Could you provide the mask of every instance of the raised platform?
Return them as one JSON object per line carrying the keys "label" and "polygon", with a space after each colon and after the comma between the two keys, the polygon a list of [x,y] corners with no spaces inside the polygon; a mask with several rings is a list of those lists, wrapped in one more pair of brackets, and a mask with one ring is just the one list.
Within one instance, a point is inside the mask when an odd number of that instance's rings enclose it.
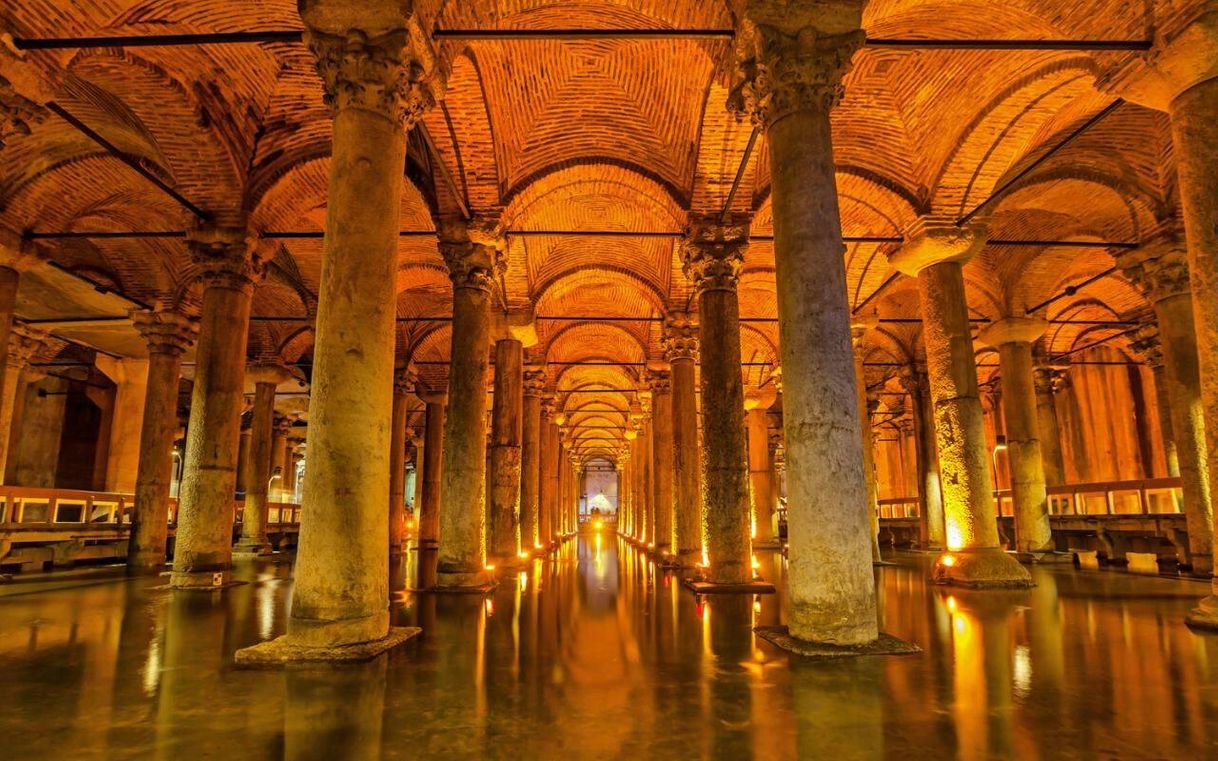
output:
{"label": "raised platform", "polygon": [[336,647],[304,647],[292,644],[286,636],[241,649],[235,654],[234,661],[238,668],[251,669],[296,669],[324,667],[328,665],[369,661],[398,646],[421,633],[422,629],[415,627],[390,627],[388,636],[376,641]]}
{"label": "raised platform", "polygon": [[921,652],[921,648],[915,644],[882,632],[876,640],[870,643],[854,646],[847,646],[804,641],[791,636],[787,626],[768,626],[754,628],[758,636],[779,648],[803,657],[817,659],[836,659],[850,657],[882,655],[909,655]]}
{"label": "raised platform", "polygon": [[695,579],[684,579],[681,583],[696,594],[767,594],[777,591],[774,585],[768,582],[758,581],[735,584],[718,583]]}

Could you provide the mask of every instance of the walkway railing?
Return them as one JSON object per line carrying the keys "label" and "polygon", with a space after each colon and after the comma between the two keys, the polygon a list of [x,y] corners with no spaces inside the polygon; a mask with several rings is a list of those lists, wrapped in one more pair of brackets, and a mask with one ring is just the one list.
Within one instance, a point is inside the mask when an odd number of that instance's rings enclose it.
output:
{"label": "walkway railing", "polygon": [[[11,529],[27,526],[43,526],[60,524],[102,526],[126,526],[130,524],[135,503],[134,494],[12,486],[0,486],[0,526]],[[297,525],[300,521],[301,508],[298,504],[273,502],[268,505],[268,526]],[[178,501],[171,498],[167,520],[170,526],[176,525]],[[234,519],[239,523],[243,515],[244,500],[238,498],[234,503]]]}
{"label": "walkway railing", "polygon": [[[1182,480],[1178,477],[1066,484],[1047,487],[1050,514],[1063,516],[1072,515],[1167,515],[1180,513]],[[898,519],[917,518],[920,514],[920,502],[916,496],[879,499],[878,504],[881,519]],[[998,516],[1009,517],[1013,515],[1013,494],[1009,488],[994,491]]]}

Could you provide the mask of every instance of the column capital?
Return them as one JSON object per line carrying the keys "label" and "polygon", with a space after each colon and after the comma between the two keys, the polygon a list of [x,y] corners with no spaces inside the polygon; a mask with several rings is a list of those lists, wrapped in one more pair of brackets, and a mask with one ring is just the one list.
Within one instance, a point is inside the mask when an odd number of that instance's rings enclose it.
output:
{"label": "column capital", "polygon": [[1033,367],[1033,380],[1036,393],[1041,394],[1055,394],[1065,388],[1067,379],[1066,372],[1060,368],[1045,365]]}
{"label": "column capital", "polygon": [[735,290],[743,265],[744,253],[748,245],[750,216],[742,214],[730,214],[725,219],[716,214],[691,217],[689,229],[681,249],[684,275],[692,282],[699,293],[710,290]]}
{"label": "column capital", "polygon": [[728,107],[735,112],[749,115],[757,126],[767,129],[787,115],[808,110],[830,111],[840,100],[844,91],[842,80],[851,67],[853,55],[865,41],[865,33],[860,29],[862,4],[856,0],[797,0],[793,3],[762,0],[749,3],[737,34]]}
{"label": "column capital", "polygon": [[395,369],[393,384],[394,386],[394,393],[400,395],[414,394],[417,390],[418,382],[418,376],[414,369],[409,366]]}
{"label": "column capital", "polygon": [[285,436],[292,430],[295,422],[294,418],[290,416],[280,415],[275,415],[272,422],[273,433],[278,435]]}
{"label": "column capital", "polygon": [[246,368],[244,377],[247,388],[265,384],[275,387],[291,381],[303,379],[300,372],[276,362],[252,364]]}
{"label": "column capital", "polygon": [[181,356],[193,343],[197,337],[199,329],[197,322],[175,311],[165,310],[134,310],[129,313],[133,324],[145,341],[150,355],[158,355]]}
{"label": "column capital", "polygon": [[669,370],[656,368],[656,369],[649,368],[647,378],[648,385],[653,395],[666,395],[671,394],[671,374]]}
{"label": "column capital", "polygon": [[889,259],[890,264],[901,273],[914,278],[926,267],[945,262],[966,262],[982,249],[985,243],[987,231],[983,224],[973,224],[957,227],[953,221],[937,217],[921,217],[906,233],[905,242]]}
{"label": "column capital", "polygon": [[666,361],[671,362],[684,359],[697,361],[699,350],[699,332],[697,324],[686,315],[680,314],[668,315],[665,321],[661,340]]}
{"label": "column capital", "polygon": [[1138,327],[1132,335],[1128,343],[1129,350],[1143,363],[1153,369],[1161,368],[1164,362],[1159,330],[1157,325],[1153,323],[1147,323]]}
{"label": "column capital", "polygon": [[867,314],[857,315],[852,315],[850,326],[852,342],[853,348],[858,352],[862,347],[865,336],[868,331],[878,327],[879,323],[879,318],[877,313],[872,312]]}
{"label": "column capital", "polygon": [[430,405],[434,404],[444,406],[447,402],[447,392],[435,391],[425,388],[421,384],[416,384],[415,395],[425,404]]}
{"label": "column capital", "polygon": [[32,128],[45,119],[47,112],[43,106],[54,97],[54,87],[42,71],[29,60],[25,52],[15,48],[12,44],[10,34],[0,35],[0,147],[5,146],[12,139],[30,134]]}
{"label": "column capital", "polygon": [[523,374],[523,396],[528,397],[540,398],[543,394],[546,381],[546,371],[544,366],[536,365],[533,365],[524,367]]}
{"label": "column capital", "polygon": [[187,245],[205,288],[212,287],[252,292],[253,286],[265,276],[265,262],[255,254],[254,239],[245,228],[204,225],[187,231]]}
{"label": "column capital", "polygon": [[396,121],[408,132],[443,95],[443,77],[438,75],[437,58],[426,35],[410,23],[402,27],[374,34],[361,29],[350,29],[340,35],[307,27],[304,40],[316,59],[316,69],[325,87],[324,102],[333,114],[352,109],[368,111]]}
{"label": "column capital", "polygon": [[1187,251],[1181,236],[1173,231],[1159,235],[1137,249],[1120,253],[1115,257],[1118,267],[1144,297],[1153,304],[1176,296],[1191,296]]}
{"label": "column capital", "polygon": [[495,277],[505,269],[505,251],[506,245],[498,218],[480,217],[468,221],[456,217],[446,216],[439,219],[439,249],[447,266],[454,289],[467,288],[489,292],[493,287]]}
{"label": "column capital", "polygon": [[1119,95],[1125,99],[1151,109],[1168,112],[1173,102],[1183,93],[1202,83],[1218,78],[1218,10],[1201,8],[1190,13],[1159,14],[1153,47],[1148,53],[1127,55],[1121,62],[1105,71],[1096,80],[1097,89]]}
{"label": "column capital", "polygon": [[18,371],[25,369],[31,361],[46,345],[46,340],[50,337],[49,333],[22,325],[14,324],[10,333],[7,360],[8,367]]}
{"label": "column capital", "polygon": [[1016,343],[1032,343],[1039,339],[1047,330],[1048,324],[1044,319],[1036,317],[1028,317],[1008,316],[992,322],[984,326],[977,336],[977,342],[994,348],[1007,344]]}
{"label": "column capital", "polygon": [[[43,256],[33,242],[24,238],[19,234],[4,228],[0,228],[0,267],[6,268],[20,272],[25,272],[42,260]],[[0,103],[0,120],[4,119],[2,113],[3,107]],[[3,135],[0,134],[0,147],[3,147]],[[1,133],[4,125],[0,124]]]}
{"label": "column capital", "polygon": [[777,401],[778,390],[774,384],[768,384],[760,387],[748,387],[745,389],[744,402],[744,409],[747,411],[756,409],[767,410]]}

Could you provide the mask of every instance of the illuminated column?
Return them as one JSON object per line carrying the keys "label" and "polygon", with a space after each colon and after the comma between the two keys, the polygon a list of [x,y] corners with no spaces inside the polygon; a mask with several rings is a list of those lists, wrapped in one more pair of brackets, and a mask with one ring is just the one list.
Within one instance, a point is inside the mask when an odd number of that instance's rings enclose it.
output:
{"label": "illuminated column", "polygon": [[238,455],[238,464],[236,490],[243,494],[248,491],[249,475],[249,451],[252,434],[250,421],[243,412],[239,436]]}
{"label": "illuminated column", "polygon": [[673,410],[670,372],[666,369],[649,369],[649,382],[652,394],[652,435],[653,503],[655,518],[653,540],[658,555],[662,557],[669,555],[672,551],[673,517]]}
{"label": "illuminated column", "polygon": [[0,400],[0,469],[0,475],[5,483],[13,483],[7,477],[12,475],[18,439],[13,438],[14,423],[20,431],[19,418],[31,377],[30,366],[31,359],[43,348],[43,339],[49,335],[23,326],[14,328],[9,334],[4,372],[7,379],[4,383]]}
{"label": "illuminated column", "polygon": [[173,473],[172,451],[178,424],[178,397],[182,355],[195,339],[197,328],[190,320],[175,312],[147,310],[132,312],[133,323],[147,344],[149,357],[148,372],[139,442],[139,458],[127,559],[128,568],[131,573],[157,573],[165,565],[170,491]]}
{"label": "illuminated column", "polygon": [[277,412],[273,419],[270,470],[270,486],[268,490],[268,502],[283,502],[287,470],[284,464],[286,459],[290,457],[288,439],[293,423],[292,419]]}
{"label": "illuminated column", "polygon": [[541,441],[542,422],[541,415],[541,403],[545,380],[545,370],[540,367],[528,367],[523,372],[522,429],[520,491],[520,518],[521,546],[526,551],[531,552],[539,546]]}
{"label": "illuminated column", "polygon": [[752,518],[753,546],[759,549],[777,549],[780,545],[773,528],[773,517],[778,501],[777,487],[771,462],[769,446],[768,408],[774,404],[777,395],[774,384],[770,384],[760,389],[750,389],[745,398],[749,477],[751,490],[753,514]]}
{"label": "illuminated column", "polygon": [[[1207,12],[1168,14],[1155,33],[1155,46],[1148,55],[1123,57],[1121,66],[1101,77],[1098,86],[1115,90],[1127,100],[1170,114],[1173,148],[1185,236],[1201,379],[1201,399],[1208,450],[1218,451],[1218,191],[1218,60],[1218,14],[1207,6]],[[1189,624],[1218,629],[1218,577],[1214,577],[1212,592],[1189,617]],[[1218,456],[1208,462],[1208,473],[1211,483],[1218,479]],[[1180,442],[1182,432],[1176,429],[1175,441]]]}
{"label": "illuminated column", "polygon": [[254,284],[263,275],[263,263],[248,252],[245,229],[205,228],[191,231],[188,243],[203,278],[203,302],[185,455],[185,466],[180,489],[171,586],[177,589],[208,588],[227,585],[231,582],[232,538],[240,416],[243,406],[244,378],[249,318]]}
{"label": "illuminated column", "polygon": [[433,100],[426,79],[432,60],[422,41],[410,33],[403,3],[347,3],[337,0],[313,0],[301,4],[306,42],[316,60],[334,122],[327,215],[318,300],[309,418],[308,464],[304,476],[302,516],[288,631],[284,637],[239,652],[236,659],[282,661],[305,659],[370,658],[418,631],[389,626],[388,525],[390,426],[392,419],[400,213],[407,134]]}
{"label": "illuminated column", "polygon": [[626,472],[628,459],[628,452],[624,449],[617,454],[616,461],[617,488],[618,502],[617,528],[620,535],[629,536],[630,528],[630,520],[629,505],[627,497],[627,476]]}
{"label": "illuminated column", "polygon": [[458,589],[483,586],[491,580],[485,569],[485,547],[486,519],[484,503],[486,448],[486,396],[491,330],[491,304],[495,278],[503,270],[503,241],[491,224],[468,224],[442,219],[441,249],[453,284],[453,312],[447,419],[445,423],[437,587]]}
{"label": "illuminated column", "polygon": [[903,388],[909,396],[914,438],[915,465],[919,500],[920,542],[924,549],[941,550],[946,547],[944,517],[932,404],[929,393],[929,381],[924,368],[911,366],[902,369],[900,380]]}
{"label": "illuminated column", "polygon": [[112,492],[131,493],[134,489],[138,471],[139,445],[149,368],[149,361],[143,359],[111,357],[99,354],[95,359],[94,365],[115,384],[115,395],[112,411],[106,462],[105,490]]}
{"label": "illuminated column", "polygon": [[[787,467],[789,632],[794,639],[855,646],[876,641],[878,634],[862,436],[850,334],[851,317],[847,293],[829,114],[842,95],[841,80],[863,38],[858,3],[833,3],[825,15],[815,3],[799,3],[795,13],[786,3],[758,2],[749,8],[737,39],[737,59],[729,107],[748,113],[765,133],[771,167],[775,258],[783,391],[783,421]],[[804,26],[814,19],[822,26]]]}
{"label": "illuminated column", "polygon": [[1041,318],[1007,317],[988,324],[978,337],[979,342],[996,348],[999,355],[1002,394],[1001,399],[1010,467],[1016,538],[1016,551],[1022,554],[1036,554],[1052,552],[1054,547],[1050,526],[1042,452],[1037,423],[1037,414],[1033,372],[1032,344],[1046,331],[1047,325]]}
{"label": "illuminated column", "polygon": [[290,380],[292,376],[286,368],[276,365],[259,365],[248,368],[245,374],[246,383],[254,387],[254,404],[252,414],[247,487],[243,515],[241,535],[233,552],[244,555],[268,555],[271,549],[267,534],[268,502],[273,463],[274,407],[277,386]]}
{"label": "illuminated column", "polygon": [[1150,323],[1139,326],[1131,338],[1129,347],[1136,357],[1151,370],[1155,389],[1155,403],[1159,421],[1161,439],[1163,444],[1166,475],[1170,477],[1180,477],[1180,468],[1172,421],[1172,406],[1168,381],[1157,323]]}
{"label": "illuminated column", "polygon": [[419,398],[425,403],[425,414],[422,483],[420,492],[421,498],[418,508],[418,542],[420,547],[426,549],[436,549],[439,539],[439,534],[443,457],[443,435],[447,394],[427,393],[418,393]]}
{"label": "illuminated column", "polygon": [[[0,409],[0,481],[6,469],[13,410],[14,406],[10,401],[16,398],[15,391],[20,383],[21,365],[28,361],[29,357],[21,358],[20,346],[23,341],[12,332],[15,307],[21,272],[26,270],[36,262],[36,254],[30,243],[17,234],[0,229],[0,396],[6,406]],[[15,362],[9,360],[10,346],[15,353]],[[22,98],[14,92],[14,106]]]}
{"label": "illuminated column", "polygon": [[523,395],[523,348],[520,341],[508,338],[495,341],[494,383],[490,454],[491,472],[488,478],[488,495],[489,551],[493,562],[498,565],[517,562],[520,549]]}
{"label": "illuminated column", "polygon": [[1030,586],[1030,573],[1001,549],[999,540],[989,452],[986,442],[962,266],[983,245],[983,235],[975,228],[958,228],[950,222],[937,223],[923,219],[891,262],[903,273],[918,280],[925,346],[943,494],[947,545],[951,553],[937,560],[933,573],[936,582],[981,587]]}
{"label": "illuminated column", "polygon": [[299,453],[300,447],[306,442],[306,438],[302,436],[289,436],[285,450],[284,467],[285,478],[283,482],[284,490],[283,501],[294,504],[298,503],[299,499],[297,494],[298,476],[298,460],[303,458]]}
{"label": "illuminated column", "polygon": [[407,442],[412,432],[407,425],[411,395],[415,392],[416,376],[408,368],[396,370],[393,380],[393,391],[390,430],[388,522],[389,528],[389,555],[400,555],[404,548],[406,529],[405,521],[406,457]]}
{"label": "illuminated column", "polygon": [[741,365],[737,284],[748,239],[748,217],[733,217],[722,222],[718,217],[691,219],[691,229],[683,247],[684,272],[697,292],[700,329],[702,417],[705,450],[703,456],[706,502],[704,506],[705,541],[709,565],[706,578],[713,583],[736,584],[749,583],[753,577],[750,559],[750,519],[744,415],[744,400]]}
{"label": "illuminated column", "polygon": [[1178,236],[1169,232],[1160,235],[1137,250],[1122,253],[1116,260],[1122,271],[1152,305],[1159,330],[1159,347],[1162,355],[1163,373],[1170,409],[1169,413],[1182,487],[1183,511],[1186,516],[1190,563],[1195,574],[1212,575],[1214,526],[1207,450],[1205,409],[1203,405],[1197,335],[1193,319],[1194,310],[1186,251]]}
{"label": "illuminated column", "polygon": [[631,412],[630,421],[630,429],[628,438],[630,450],[630,486],[633,520],[633,539],[644,544],[648,538],[648,504],[644,497],[645,467],[643,456],[643,425],[641,412]]}
{"label": "illuminated column", "polygon": [[882,561],[878,537],[879,528],[878,491],[876,476],[874,446],[874,437],[871,421],[871,406],[868,399],[864,361],[865,357],[864,340],[866,331],[876,326],[878,322],[873,316],[854,320],[851,326],[851,330],[856,390],[861,432],[861,440],[864,475],[870,530],[871,555],[873,563]]}
{"label": "illuminated column", "polygon": [[[1065,483],[1065,473],[1061,442],[1061,437],[1055,402],[1055,394],[1061,389],[1064,382],[1064,373],[1058,369],[1042,365],[1034,367],[1033,374],[1036,398],[1037,428],[1040,438],[1043,465],[1045,474],[1045,482],[1047,486],[1057,486]],[[1161,407],[1161,414],[1167,414],[1167,410]],[[1174,459],[1174,443],[1171,450]]]}
{"label": "illuminated column", "polygon": [[672,391],[673,456],[672,463],[674,486],[673,530],[674,556],[681,567],[694,567],[702,561],[701,489],[700,480],[700,458],[697,425],[696,364],[698,353],[698,327],[684,315],[673,315],[666,320],[663,336],[665,359],[670,363]]}
{"label": "illuminated column", "polygon": [[553,531],[555,539],[560,543],[563,538],[565,526],[565,517],[567,506],[569,486],[569,465],[565,431],[560,427],[559,443],[557,456],[556,493],[556,508],[553,515],[554,526]]}
{"label": "illuminated column", "polygon": [[549,393],[543,397],[541,404],[542,423],[541,428],[541,448],[539,458],[539,488],[540,492],[539,509],[539,528],[540,542],[543,548],[551,548],[554,540],[553,531],[553,515],[557,501],[555,491],[556,484],[554,478],[557,466],[558,434],[556,420],[560,414],[556,411],[553,395]]}
{"label": "illuminated column", "polygon": [[645,506],[645,543],[649,549],[656,545],[656,506],[654,496],[654,464],[653,457],[654,451],[653,442],[651,393],[648,387],[639,393],[641,413],[638,443],[640,461],[640,500]]}

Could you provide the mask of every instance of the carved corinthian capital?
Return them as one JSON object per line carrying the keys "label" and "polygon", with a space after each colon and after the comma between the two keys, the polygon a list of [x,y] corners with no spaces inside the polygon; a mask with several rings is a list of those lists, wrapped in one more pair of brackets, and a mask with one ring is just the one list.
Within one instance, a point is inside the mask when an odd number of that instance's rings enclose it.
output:
{"label": "carved corinthian capital", "polygon": [[697,217],[691,220],[690,230],[682,248],[683,268],[685,275],[694,285],[698,292],[709,290],[735,290],[743,264],[744,253],[748,245],[749,219],[743,215],[732,215],[724,221],[715,215],[707,217]]}
{"label": "carved corinthian capital", "polygon": [[257,253],[244,229],[207,226],[188,231],[187,244],[205,288],[216,287],[234,290],[251,290],[265,275],[265,262]]}
{"label": "carved corinthian capital", "polygon": [[468,288],[489,292],[493,287],[495,277],[505,269],[505,244],[499,224],[493,220],[480,218],[468,221],[451,218],[441,218],[439,225],[440,233],[439,248],[449,271],[449,275],[454,288]]}
{"label": "carved corinthian capital", "polygon": [[687,359],[697,361],[698,357],[698,343],[699,335],[698,326],[684,315],[672,315],[666,320],[662,339],[662,343],[666,360],[670,362],[677,360]]}
{"label": "carved corinthian capital", "polygon": [[371,37],[357,28],[341,36],[310,29],[306,31],[305,40],[316,59],[316,68],[325,86],[325,103],[335,114],[348,108],[371,111],[396,120],[409,130],[438,99],[441,78],[436,76],[436,62],[424,36],[402,28]]}
{"label": "carved corinthian capital", "polygon": [[1122,253],[1117,256],[1117,263],[1123,273],[1151,304],[1174,297],[1191,295],[1186,248],[1179,234],[1173,232],[1158,236],[1148,243],[1135,250]]}
{"label": "carved corinthian capital", "polygon": [[765,129],[792,113],[811,110],[827,112],[839,102],[844,92],[842,81],[851,66],[852,57],[865,40],[862,29],[828,35],[811,25],[792,30],[745,20],[737,36],[733,79],[728,101],[728,109],[750,116],[755,124]]}

